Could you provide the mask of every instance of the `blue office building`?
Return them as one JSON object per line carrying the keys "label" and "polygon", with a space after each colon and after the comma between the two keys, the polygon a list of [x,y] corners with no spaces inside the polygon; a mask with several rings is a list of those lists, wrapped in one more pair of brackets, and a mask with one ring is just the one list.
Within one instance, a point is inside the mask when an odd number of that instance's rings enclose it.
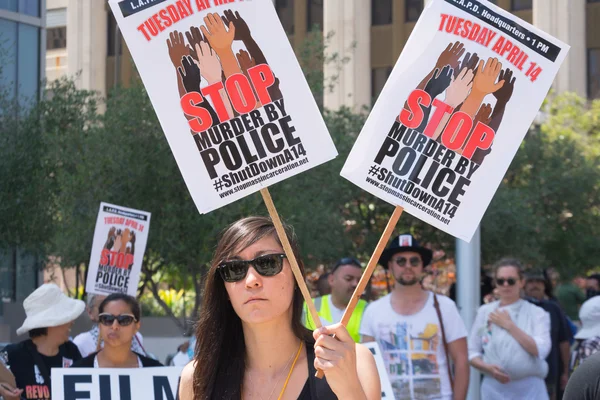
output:
{"label": "blue office building", "polygon": [[[40,83],[44,77],[46,40],[45,28],[46,0],[0,0],[0,88],[7,90],[9,94],[25,101],[36,101],[40,95]],[[0,249],[0,321],[2,314],[1,302],[21,301],[39,285],[39,261],[36,256],[16,248]]]}

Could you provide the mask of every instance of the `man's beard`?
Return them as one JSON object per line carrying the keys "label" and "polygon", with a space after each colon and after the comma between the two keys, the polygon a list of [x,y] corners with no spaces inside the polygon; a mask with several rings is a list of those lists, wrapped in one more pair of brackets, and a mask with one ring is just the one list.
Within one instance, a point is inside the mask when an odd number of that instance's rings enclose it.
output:
{"label": "man's beard", "polygon": [[405,279],[401,276],[397,277],[396,276],[396,280],[400,285],[405,286],[412,286],[420,282],[420,278],[416,276],[410,279]]}

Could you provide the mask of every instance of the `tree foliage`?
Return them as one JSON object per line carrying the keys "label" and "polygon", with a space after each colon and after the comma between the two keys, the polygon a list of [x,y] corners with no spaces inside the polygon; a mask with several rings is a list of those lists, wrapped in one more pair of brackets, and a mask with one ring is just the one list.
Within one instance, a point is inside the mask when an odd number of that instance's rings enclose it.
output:
{"label": "tree foliage", "polygon": [[[227,225],[244,216],[267,213],[260,196],[256,194],[205,215],[198,213],[181,175],[145,90],[139,82],[116,90],[106,99],[99,99],[94,93],[77,89],[72,80],[64,79],[51,84],[44,98],[36,105],[24,108],[11,99],[4,89],[0,93],[0,247],[19,246],[60,257],[62,266],[88,264],[99,203],[103,201],[152,212],[152,218],[140,291],[147,289],[153,293],[157,304],[186,330],[189,310],[175,316],[164,293],[173,287],[182,298],[190,298],[182,289],[195,293],[193,315],[201,304],[201,283],[210,261],[218,234]],[[501,256],[515,255],[534,265],[555,267],[563,273],[582,271],[598,264],[600,249],[596,244],[600,233],[600,101],[589,103],[573,95],[553,97],[545,107],[548,117],[542,127],[531,129],[482,221],[482,253],[484,262],[492,262]],[[372,196],[340,177],[339,173],[366,118],[367,110],[323,110],[323,116],[339,153],[337,159],[272,186],[270,190],[281,217],[294,226],[299,237],[305,263],[310,268],[350,255],[368,260],[393,210],[392,206]],[[335,55],[326,55],[326,44],[313,39],[297,52],[317,100],[329,84],[323,84],[321,61],[346,62]],[[410,232],[436,248],[452,253],[455,239],[405,213],[398,224],[397,232]],[[98,113],[98,104],[105,100],[105,113]]]}

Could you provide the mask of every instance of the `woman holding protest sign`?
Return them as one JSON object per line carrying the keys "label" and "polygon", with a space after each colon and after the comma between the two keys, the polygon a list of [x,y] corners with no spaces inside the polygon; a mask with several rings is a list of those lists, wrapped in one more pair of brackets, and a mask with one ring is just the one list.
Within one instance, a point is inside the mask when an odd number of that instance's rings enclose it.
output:
{"label": "woman holding protest sign", "polygon": [[134,368],[163,366],[160,362],[131,351],[132,342],[140,327],[141,308],[136,299],[126,294],[115,293],[108,296],[100,303],[98,319],[100,336],[104,342],[104,348],[88,356],[73,364],[73,367],[92,368]]}
{"label": "woman holding protest sign", "polygon": [[[271,220],[263,217],[249,217],[233,223],[223,232],[216,249],[206,281],[203,305],[196,333],[197,339],[195,359],[183,370],[179,392],[180,400],[205,399],[342,399],[381,399],[379,378],[373,356],[367,348],[355,344],[344,326],[338,324],[316,330],[313,334],[303,326],[301,320],[303,300]],[[286,227],[287,235],[302,272],[303,268],[294,234]],[[324,371],[325,379],[320,380],[315,377],[316,368]]]}

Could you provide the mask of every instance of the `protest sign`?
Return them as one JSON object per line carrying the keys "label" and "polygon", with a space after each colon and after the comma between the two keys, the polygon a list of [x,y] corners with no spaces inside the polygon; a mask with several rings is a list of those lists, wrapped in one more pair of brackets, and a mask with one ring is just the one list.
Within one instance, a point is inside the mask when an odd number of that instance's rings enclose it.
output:
{"label": "protest sign", "polygon": [[375,360],[377,369],[379,374],[381,386],[381,398],[385,400],[386,399],[394,399],[393,389],[392,388],[387,370],[382,355],[381,351],[377,342],[367,342],[362,344],[369,349],[373,355]]}
{"label": "protest sign", "polygon": [[51,373],[52,387],[52,398],[64,400],[108,400],[112,399],[129,400],[175,400],[177,396],[177,390],[181,373],[183,367],[154,367],[152,368],[130,368],[126,369],[110,368],[53,368]]}
{"label": "protest sign", "polygon": [[414,216],[448,233],[466,241],[470,240],[543,101],[570,47],[487,1],[432,0],[420,17],[344,166],[341,175],[372,194],[388,202],[401,207]]}
{"label": "protest sign", "polygon": [[279,20],[271,0],[236,1],[196,0],[173,0],[145,2],[110,0],[110,4],[188,188],[199,212],[206,213],[334,158],[337,153],[310,90]]}
{"label": "protest sign", "polygon": [[150,224],[150,213],[101,202],[96,224],[86,284],[86,292],[100,294],[125,293],[135,297],[137,290]]}

